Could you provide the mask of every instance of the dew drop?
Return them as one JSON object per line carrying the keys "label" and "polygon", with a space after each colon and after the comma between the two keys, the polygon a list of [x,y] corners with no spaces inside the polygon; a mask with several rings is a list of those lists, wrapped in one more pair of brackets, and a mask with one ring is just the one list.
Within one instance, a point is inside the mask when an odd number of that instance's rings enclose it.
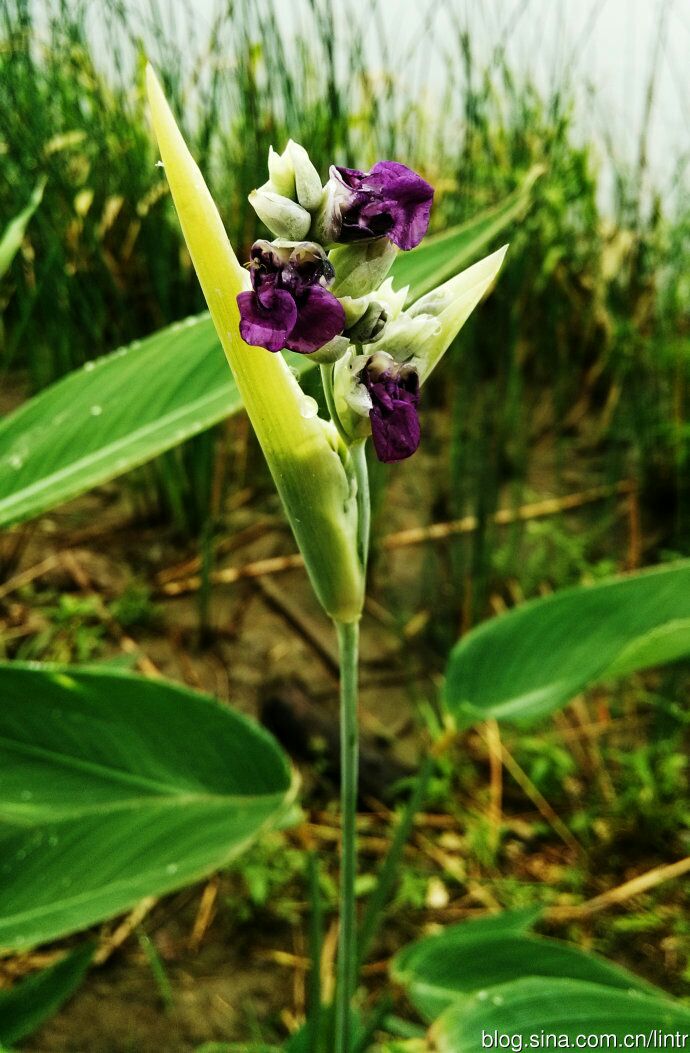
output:
{"label": "dew drop", "polygon": [[159,160],[155,162],[155,167],[160,168],[164,168],[164,164],[162,160]]}
{"label": "dew drop", "polygon": [[485,1001],[488,997],[488,991],[484,990],[480,990],[477,994],[477,1000],[481,1001]]}
{"label": "dew drop", "polygon": [[300,413],[303,418],[308,419],[312,419],[318,415],[318,404],[316,400],[310,396],[302,396],[300,403]]}
{"label": "dew drop", "polygon": [[491,1000],[493,1004],[498,1006],[503,1004],[504,1000],[503,996],[499,994],[495,994]]}
{"label": "dew drop", "polygon": [[103,411],[102,406],[97,404],[93,404],[90,409],[90,414],[95,417],[97,417],[101,415]]}
{"label": "dew drop", "polygon": [[179,868],[177,863],[171,863],[166,866],[166,873],[170,875],[176,874]]}
{"label": "dew drop", "polygon": [[49,846],[54,847],[57,845],[59,840],[57,835],[53,834],[48,837],[48,842]]}
{"label": "dew drop", "polygon": [[33,794],[30,790],[26,789],[21,791],[20,796],[21,801],[29,801],[33,798]]}
{"label": "dew drop", "polygon": [[71,691],[75,690],[77,687],[76,681],[71,677],[65,674],[57,673],[52,678],[53,682],[59,686]]}
{"label": "dew drop", "polygon": [[15,470],[18,470],[22,467],[24,462],[22,457],[18,454],[14,454],[9,457],[8,462],[11,468]]}
{"label": "dew drop", "polygon": [[95,368],[95,362],[91,361],[87,361],[84,365],[84,368],[83,366],[85,372],[92,372]]}

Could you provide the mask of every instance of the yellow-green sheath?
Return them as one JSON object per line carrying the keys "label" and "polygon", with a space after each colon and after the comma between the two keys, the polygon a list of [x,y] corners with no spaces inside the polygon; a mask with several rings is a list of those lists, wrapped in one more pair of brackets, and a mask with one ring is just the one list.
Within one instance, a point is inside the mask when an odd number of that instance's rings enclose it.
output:
{"label": "yellow-green sheath", "polygon": [[345,470],[350,458],[330,424],[310,414],[308,403],[281,355],[248,346],[240,336],[236,295],[249,287],[248,275],[239,263],[228,240],[223,224],[199,169],[188,150],[151,67],[147,70],[147,82],[153,125],[181,227],[212,318],[248,414],[262,448],[302,554],[316,594],[329,615],[342,623],[358,620],[363,604],[364,574],[357,552],[356,484],[352,473]]}

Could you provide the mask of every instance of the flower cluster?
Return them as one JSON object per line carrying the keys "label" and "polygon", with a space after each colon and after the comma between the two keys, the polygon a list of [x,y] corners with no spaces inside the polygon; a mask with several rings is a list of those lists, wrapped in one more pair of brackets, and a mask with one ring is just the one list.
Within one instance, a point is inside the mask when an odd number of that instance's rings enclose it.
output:
{"label": "flower cluster", "polygon": [[[422,386],[498,273],[506,249],[502,249],[423,295],[419,289],[408,299],[408,288],[395,288],[389,273],[399,251],[417,246],[427,230],[433,190],[421,177],[397,162],[381,161],[368,172],[333,167],[325,187],[304,149],[292,141],[281,155],[269,150],[269,181],[250,195],[250,202],[275,239],[256,241],[246,270],[236,258],[211,195],[183,139],[153,71],[148,68],[147,83],[152,116],[162,160],[190,255],[239,393],[263,451],[319,602],[344,632],[353,629],[363,609],[370,519],[364,442],[372,435],[375,453],[385,462],[406,458],[418,447],[420,431],[417,411]],[[321,418],[281,351],[308,355],[319,363],[329,419]],[[440,278],[453,273],[455,236],[448,234],[441,243]],[[427,276],[434,270],[432,246],[420,270]]]}
{"label": "flower cluster", "polygon": [[290,140],[283,154],[269,150],[269,181],[249,196],[256,213],[275,237],[275,241],[259,240],[251,248],[249,266],[251,289],[238,294],[241,336],[247,343],[274,352],[288,350],[308,355],[329,368],[326,375],[333,395],[330,405],[341,434],[351,443],[371,433],[377,457],[386,463],[410,457],[420,443],[420,428],[417,410],[421,385],[459,328],[451,303],[457,290],[448,283],[404,310],[408,289],[395,292],[388,274],[398,251],[416,248],[427,233],[434,190],[421,176],[397,161],[379,161],[367,172],[332,165],[325,187],[304,148]]}

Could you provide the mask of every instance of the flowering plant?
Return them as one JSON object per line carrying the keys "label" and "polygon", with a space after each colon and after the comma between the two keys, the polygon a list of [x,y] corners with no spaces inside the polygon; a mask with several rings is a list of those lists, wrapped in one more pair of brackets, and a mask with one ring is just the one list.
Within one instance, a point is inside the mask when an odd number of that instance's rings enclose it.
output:
{"label": "flowering plant", "polygon": [[[259,437],[317,596],[337,627],[341,658],[342,856],[340,935],[335,999],[320,975],[330,942],[321,938],[318,862],[310,856],[310,985],[306,1020],[281,1047],[282,1053],[365,1053],[385,1033],[379,1053],[475,1053],[509,1034],[523,1047],[548,1028],[572,1047],[585,1029],[625,1045],[632,1022],[640,1033],[689,1027],[689,1009],[643,979],[568,944],[531,934],[540,906],[484,916],[418,940],[393,957],[389,972],[428,1029],[390,1014],[390,999],[358,1002],[357,980],[398,876],[404,848],[436,758],[470,725],[542,718],[595,684],[689,654],[690,560],[562,591],[520,607],[465,634],[451,652],[441,699],[442,725],[404,808],[355,930],[358,625],[364,599],[369,523],[366,444],[371,435],[374,454],[387,463],[411,456],[423,432],[423,384],[497,274],[504,249],[430,290],[429,275],[451,275],[458,233],[477,250],[517,215],[521,193],[463,227],[418,246],[427,229],[433,193],[427,182],[399,162],[381,161],[368,172],[332,167],[325,187],[304,149],[291,141],[282,155],[269,151],[269,180],[250,197],[274,239],[255,242],[247,269],[239,265],[198,169],[189,155],[153,74],[148,73],[152,111],[168,180],[211,315],[189,319],[77,371],[4,418],[0,432],[0,524],[20,522],[125,470],[244,406]],[[44,944],[132,909],[127,923],[71,951],[44,970],[0,992],[0,1046],[16,1045],[75,990],[92,960],[100,964],[158,898],[226,867],[257,838],[292,817],[298,779],[272,736],[230,708],[180,686],[102,665],[64,666],[14,660],[0,662],[0,955]],[[550,921],[587,916],[689,870],[686,857],[579,904],[550,898]],[[323,418],[296,381],[312,361],[320,365],[327,414]],[[570,828],[542,800],[540,811],[574,852],[581,847]],[[256,1044],[222,1047],[245,1053],[279,1053],[278,1047]],[[217,351],[214,324],[235,377],[234,386]],[[413,296],[393,283],[392,277],[412,274]],[[23,580],[20,573],[3,586],[5,596]],[[496,727],[491,749],[502,755]]]}
{"label": "flowering plant", "polygon": [[[400,162],[380,161],[367,172],[332,166],[324,187],[305,149],[290,140],[283,154],[269,151],[269,180],[250,195],[250,203],[275,240],[254,242],[246,271],[237,261],[205,183],[182,138],[153,71],[148,69],[148,85],[154,128],[181,226],[219,337],[276,484],[317,596],[337,628],[341,667],[341,779],[342,847],[341,910],[335,1013],[336,1053],[353,1050],[353,1005],[357,974],[355,898],[356,854],[358,629],[364,598],[370,515],[365,442],[371,434],[376,457],[387,463],[404,459],[417,451],[421,433],[418,411],[421,387],[494,280],[504,259],[504,248],[406,307],[407,289],[395,290],[387,277],[397,251],[414,249],[427,233],[434,191],[427,181]],[[280,353],[285,348],[313,357],[319,364],[330,421],[315,415]]]}

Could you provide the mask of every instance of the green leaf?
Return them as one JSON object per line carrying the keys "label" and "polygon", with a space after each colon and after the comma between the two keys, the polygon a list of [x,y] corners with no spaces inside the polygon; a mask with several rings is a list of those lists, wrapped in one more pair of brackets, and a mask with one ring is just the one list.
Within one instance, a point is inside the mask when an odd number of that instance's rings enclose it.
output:
{"label": "green leaf", "polygon": [[46,181],[43,177],[37,184],[26,207],[7,225],[0,239],[0,279],[7,272],[16,254],[21,246],[28,223],[41,202]]}
{"label": "green leaf", "polygon": [[90,964],[94,949],[93,944],[86,944],[79,947],[51,966],[22,981],[9,990],[0,991],[0,1042],[10,1045],[28,1036],[55,1013],[80,985]]}
{"label": "green leaf", "polygon": [[[26,521],[161,454],[240,410],[242,404],[207,312],[162,330],[149,337],[94,361],[43,391],[0,422],[0,528]],[[397,258],[392,272],[397,284],[410,284],[413,300],[466,265],[518,215],[527,202],[535,174],[500,206],[455,229],[428,239],[420,247]],[[286,354],[289,364],[300,373],[313,367],[308,355]]]}
{"label": "green leaf", "polygon": [[440,234],[433,235],[424,240],[418,248],[401,254],[396,258],[392,273],[396,287],[410,285],[408,301],[413,302],[472,263],[484,253],[487,247],[514,222],[519,218],[529,205],[533,187],[545,170],[539,165],[531,169],[523,183],[497,206],[482,212],[465,223]]}
{"label": "green leaf", "polygon": [[558,941],[530,935],[522,935],[517,925],[519,919],[507,919],[504,927],[499,926],[502,915],[498,915],[493,926],[476,922],[452,927],[444,932],[420,941],[406,948],[393,962],[392,976],[405,988],[410,1000],[426,1021],[431,1022],[458,999],[511,980],[533,976],[579,979],[625,990],[636,988],[648,993],[655,991],[651,985],[605,960]]}
{"label": "green leaf", "polygon": [[0,676],[0,948],[23,948],[79,930],[130,908],[144,897],[161,895],[191,883],[228,864],[264,830],[276,824],[295,794],[289,764],[275,741],[255,723],[207,697],[168,683],[115,672],[1,663]]}
{"label": "green leaf", "polygon": [[[474,1053],[491,1048],[496,1049],[496,1036],[512,1036],[512,1050],[529,1048],[530,1036],[538,1041],[542,1031],[560,1036],[573,1044],[579,1035],[613,1036],[621,1040],[625,1035],[650,1034],[654,1028],[665,1032],[686,1031],[690,1025],[690,1011],[680,1004],[669,999],[654,997],[635,991],[629,992],[576,979],[548,979],[531,977],[496,986],[456,1003],[444,1013],[431,1029],[433,1053]],[[600,1048],[611,1048],[611,1040],[607,1040]]]}
{"label": "green leaf", "polygon": [[490,718],[513,721],[539,717],[561,707],[584,689],[604,680],[675,660],[690,654],[690,561],[686,560],[592,585],[571,588],[527,604],[487,622],[463,638],[452,651],[447,671],[445,702],[450,710],[465,725]]}
{"label": "green leaf", "polygon": [[[208,316],[203,314],[172,326],[94,362],[60,380],[0,422],[0,527],[23,521],[143,463],[242,409],[241,401]],[[300,371],[308,366],[304,356],[292,355],[289,363]]]}

